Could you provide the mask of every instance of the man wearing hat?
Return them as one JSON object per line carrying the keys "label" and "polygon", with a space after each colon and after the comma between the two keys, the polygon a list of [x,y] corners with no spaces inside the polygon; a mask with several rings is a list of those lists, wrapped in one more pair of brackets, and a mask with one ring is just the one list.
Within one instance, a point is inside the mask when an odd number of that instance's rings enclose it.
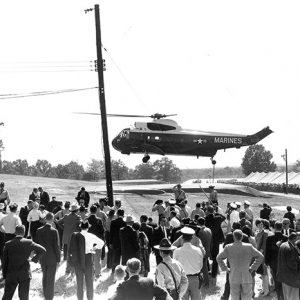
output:
{"label": "man wearing hat", "polygon": [[192,245],[191,241],[196,232],[193,229],[188,227],[183,227],[185,228],[181,229],[183,241],[184,242],[183,246],[179,248],[174,251],[174,259],[178,260],[181,264],[187,276],[188,280],[188,287],[183,297],[183,300],[200,300],[200,290],[202,282],[201,281],[202,275],[200,274],[203,266],[203,259],[204,255],[199,248]]}
{"label": "man wearing hat", "polygon": [[175,208],[174,209],[177,215],[178,213],[179,215],[179,208],[176,204],[176,200],[172,198],[168,200],[168,205],[165,210],[165,215],[168,220],[170,217],[171,210],[174,210],[171,208]]}
{"label": "man wearing hat", "polygon": [[230,225],[233,226],[231,225],[235,222],[239,222],[240,218],[239,217],[239,212],[237,210],[237,206],[234,202],[230,203],[231,212],[229,218]]}
{"label": "man wearing hat", "polygon": [[[67,245],[63,247],[66,248],[68,253],[70,242],[71,236],[74,232],[78,232],[79,230],[79,226],[81,222],[81,218],[80,217],[77,213],[80,207],[76,204],[78,203],[73,203],[70,207],[70,214],[66,215],[61,219],[57,222],[61,225],[63,225],[63,232],[62,241],[63,245]],[[69,261],[67,261],[66,274],[70,274],[71,270],[70,269]]]}
{"label": "man wearing hat", "polygon": [[154,283],[153,279],[145,277],[140,277],[139,273],[141,269],[141,262],[138,258],[133,258],[128,260],[126,264],[127,266],[127,271],[129,274],[129,279],[121,283],[118,287],[114,295],[109,299],[112,300],[126,299],[139,300],[153,300],[151,299],[160,300],[173,300],[167,292],[167,291],[162,288]]}
{"label": "man wearing hat", "polygon": [[125,220],[126,224],[126,226],[120,229],[121,254],[122,259],[121,260],[122,265],[126,265],[128,259],[133,258],[138,258],[138,254],[139,248],[137,233],[132,227],[134,220],[133,216],[129,215],[128,214]]}
{"label": "man wearing hat", "polygon": [[214,189],[215,187],[214,185],[210,185],[209,188],[209,200],[211,204],[217,203],[218,201],[218,194],[216,190]]}
{"label": "man wearing hat", "polygon": [[183,267],[180,262],[173,258],[171,258],[172,251],[176,249],[170,242],[167,238],[163,238],[159,245],[153,247],[158,250],[160,255],[162,258],[162,262],[158,264],[155,275],[158,285],[163,288],[167,289],[169,293],[173,299],[182,299],[182,298],[186,291],[188,286],[188,280]]}
{"label": "man wearing hat", "polygon": [[83,290],[84,282],[85,280],[87,299],[92,300],[94,292],[93,283],[93,275],[94,271],[93,262],[93,254],[96,249],[101,249],[104,245],[104,241],[88,231],[89,227],[89,222],[85,219],[80,225],[81,232],[74,232],[71,237],[69,251],[69,259],[70,263],[75,269],[76,278],[77,286],[77,296],[78,300],[83,300]]}

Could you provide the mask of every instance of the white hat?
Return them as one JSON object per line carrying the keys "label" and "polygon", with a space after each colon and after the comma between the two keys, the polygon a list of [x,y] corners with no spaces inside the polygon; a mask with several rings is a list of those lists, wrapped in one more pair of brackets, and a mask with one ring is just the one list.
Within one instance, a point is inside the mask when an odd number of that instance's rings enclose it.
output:
{"label": "white hat", "polygon": [[232,202],[231,204],[230,202],[230,207],[234,209],[238,208],[237,207],[237,205],[236,204]]}
{"label": "white hat", "polygon": [[79,207],[77,203],[72,203],[72,205],[71,205],[69,210],[72,211],[70,212],[76,211],[80,208]]}
{"label": "white hat", "polygon": [[170,205],[175,204],[176,204],[176,200],[172,198],[170,200],[169,198],[169,203]]}
{"label": "white hat", "polygon": [[252,204],[248,201],[246,200],[245,199],[244,204],[245,204],[249,206]]}
{"label": "white hat", "polygon": [[238,206],[241,206],[243,204],[240,202],[236,202],[234,203]]}
{"label": "white hat", "polygon": [[134,222],[135,221],[133,217],[134,216],[128,215],[127,216],[125,222],[128,223]]}
{"label": "white hat", "polygon": [[184,227],[180,230],[182,234],[191,235],[195,234],[195,232],[192,228],[188,227]]}

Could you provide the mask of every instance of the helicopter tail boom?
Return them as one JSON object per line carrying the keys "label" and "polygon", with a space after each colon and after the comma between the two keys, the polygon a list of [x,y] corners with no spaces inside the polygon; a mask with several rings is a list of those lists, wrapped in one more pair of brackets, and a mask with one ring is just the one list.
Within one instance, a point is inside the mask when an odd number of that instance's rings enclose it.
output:
{"label": "helicopter tail boom", "polygon": [[250,138],[249,144],[251,145],[255,144],[266,137],[272,133],[274,132],[268,127],[266,127],[264,128],[258,132],[254,134],[249,136]]}

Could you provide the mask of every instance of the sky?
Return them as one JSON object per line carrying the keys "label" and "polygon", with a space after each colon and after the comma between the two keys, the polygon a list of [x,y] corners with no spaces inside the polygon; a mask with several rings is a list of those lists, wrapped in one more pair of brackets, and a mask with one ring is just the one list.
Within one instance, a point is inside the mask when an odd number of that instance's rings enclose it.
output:
{"label": "sky", "polygon": [[[260,142],[273,156],[273,161],[279,165],[285,164],[281,155],[288,149],[288,162],[293,163],[300,159],[299,146],[300,123],[298,119],[300,90],[300,41],[299,1],[248,1],[154,0],[150,1],[132,0],[107,0],[99,1],[59,0],[45,1],[2,1],[0,5],[0,121],[6,124],[0,127],[0,136],[6,149],[2,152],[2,160],[27,159],[30,164],[35,164],[37,159],[46,159],[54,165],[74,160],[85,166],[93,159],[104,159],[100,116],[77,115],[73,112],[100,112],[97,87],[99,78],[91,65],[96,58],[95,25],[94,11],[85,13],[85,9],[100,5],[100,12],[103,54],[107,66],[104,76],[107,113],[150,115],[154,113],[177,114],[174,118],[182,128],[234,133],[252,134],[268,126],[275,132]],[[246,148],[219,151],[216,155],[217,167],[240,166]],[[179,168],[207,168],[212,166],[209,158],[168,156]],[[149,119],[109,118],[108,123],[110,141],[122,130],[137,121],[149,121]],[[123,155],[110,147],[111,159],[120,159],[131,168],[141,163],[142,154]],[[19,94],[66,90],[67,89],[88,89],[81,91],[40,96],[4,99],[7,94]],[[157,155],[151,155],[151,162],[162,157]]]}

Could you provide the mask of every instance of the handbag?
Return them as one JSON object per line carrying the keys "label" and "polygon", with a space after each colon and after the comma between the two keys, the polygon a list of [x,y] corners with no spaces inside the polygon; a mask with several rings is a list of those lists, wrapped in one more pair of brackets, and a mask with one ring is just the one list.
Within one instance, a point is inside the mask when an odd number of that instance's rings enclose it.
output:
{"label": "handbag", "polygon": [[173,300],[179,300],[179,289],[178,289],[174,275],[170,267],[164,262],[161,263],[164,264],[169,270],[171,274],[175,285],[175,289],[171,290],[168,290],[169,293]]}

